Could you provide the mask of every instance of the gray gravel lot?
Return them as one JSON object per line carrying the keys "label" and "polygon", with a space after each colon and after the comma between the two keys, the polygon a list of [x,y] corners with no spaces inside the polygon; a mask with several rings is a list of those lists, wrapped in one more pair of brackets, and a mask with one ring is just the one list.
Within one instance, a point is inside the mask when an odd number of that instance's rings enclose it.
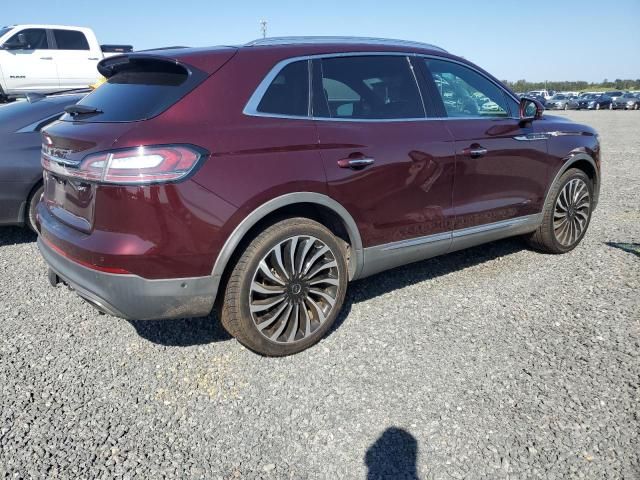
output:
{"label": "gray gravel lot", "polygon": [[[598,128],[604,145],[604,188],[589,231],[581,246],[565,256],[542,255],[526,249],[519,240],[506,240],[402,268],[350,285],[345,315],[331,334],[315,348],[285,359],[265,359],[246,350],[225,334],[214,318],[132,323],[98,313],[65,287],[50,288],[33,236],[18,228],[0,228],[0,477],[13,478],[355,478],[485,479],[640,478],[640,112],[569,112],[568,116]],[[635,244],[637,250],[616,248],[615,244]]]}

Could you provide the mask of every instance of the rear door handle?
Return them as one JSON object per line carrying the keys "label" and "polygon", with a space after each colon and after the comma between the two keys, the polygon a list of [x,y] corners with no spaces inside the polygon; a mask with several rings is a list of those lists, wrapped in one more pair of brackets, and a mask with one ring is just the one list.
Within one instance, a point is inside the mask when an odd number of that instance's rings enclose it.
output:
{"label": "rear door handle", "polygon": [[372,158],[365,157],[363,158],[348,158],[342,159],[337,162],[339,167],[344,168],[349,168],[356,169],[363,168],[372,164],[376,161]]}
{"label": "rear door handle", "polygon": [[51,60],[54,58],[52,57],[40,57],[40,59],[45,60]]}
{"label": "rear door handle", "polygon": [[482,157],[486,155],[488,151],[487,149],[481,146],[477,145],[473,145],[463,150],[463,154],[472,158],[478,158]]}

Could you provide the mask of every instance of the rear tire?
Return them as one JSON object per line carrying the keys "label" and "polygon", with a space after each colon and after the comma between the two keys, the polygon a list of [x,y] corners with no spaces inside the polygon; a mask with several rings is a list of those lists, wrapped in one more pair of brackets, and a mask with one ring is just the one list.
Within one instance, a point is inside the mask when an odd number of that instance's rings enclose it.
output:
{"label": "rear tire", "polygon": [[588,176],[581,170],[574,168],[570,168],[552,185],[543,209],[543,221],[536,231],[525,238],[531,247],[542,252],[557,254],[569,252],[577,246],[585,235],[590,222],[593,206],[593,185]]}
{"label": "rear tire", "polygon": [[227,282],[220,314],[221,323],[228,332],[249,349],[266,356],[284,356],[300,352],[320,341],[333,324],[341,309],[347,287],[348,275],[345,247],[327,228],[315,221],[305,218],[289,218],[276,223],[258,234],[246,248],[238,260]]}
{"label": "rear tire", "polygon": [[37,225],[36,218],[36,209],[39,202],[42,196],[44,189],[44,185],[39,185],[32,193],[29,198],[27,203],[26,222],[27,226],[35,233],[38,234],[39,232]]}

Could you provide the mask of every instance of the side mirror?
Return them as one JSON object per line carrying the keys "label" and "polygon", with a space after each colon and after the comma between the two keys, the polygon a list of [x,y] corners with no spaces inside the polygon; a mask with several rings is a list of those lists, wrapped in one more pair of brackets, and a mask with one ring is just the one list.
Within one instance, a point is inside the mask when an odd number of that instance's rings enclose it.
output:
{"label": "side mirror", "polygon": [[519,116],[521,121],[527,122],[540,119],[542,116],[544,111],[544,107],[541,102],[533,98],[529,97],[522,97],[520,101],[519,110]]}
{"label": "side mirror", "polygon": [[9,41],[4,43],[3,47],[8,50],[13,50],[28,49],[29,46],[27,42],[26,37],[22,32],[17,35],[17,40],[13,40],[13,39]]}

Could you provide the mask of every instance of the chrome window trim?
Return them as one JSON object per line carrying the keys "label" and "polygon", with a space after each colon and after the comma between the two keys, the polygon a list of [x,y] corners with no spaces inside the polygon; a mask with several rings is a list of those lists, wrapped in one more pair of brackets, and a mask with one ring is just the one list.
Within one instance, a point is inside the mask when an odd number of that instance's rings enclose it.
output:
{"label": "chrome window trim", "polygon": [[[267,113],[258,111],[258,105],[272,82],[285,67],[294,62],[307,60],[310,64],[314,59],[333,58],[363,56],[394,56],[407,57],[416,56],[416,53],[399,52],[359,51],[357,52],[345,52],[322,54],[307,55],[288,58],[280,61],[270,70],[260,83],[249,99],[243,110],[243,114],[249,116],[289,119],[323,121],[356,122],[399,122],[433,120],[437,118],[428,118],[421,90],[410,64],[409,65],[421,99],[425,117],[385,119],[362,119],[318,117],[311,115],[301,116]],[[312,90],[309,93],[310,100],[312,96]],[[310,83],[312,80],[312,75],[310,71]]]}
{"label": "chrome window trim", "polygon": [[[519,99],[498,83],[479,70],[463,62],[439,56],[412,52],[391,52],[369,51],[360,51],[319,54],[297,56],[284,59],[275,64],[265,76],[251,95],[242,112],[244,115],[257,117],[302,120],[337,122],[352,122],[369,123],[392,122],[444,121],[461,120],[520,120],[520,117],[512,117],[512,111],[508,117],[450,117],[446,116],[440,117],[428,117],[422,91],[413,68],[411,68],[422,102],[425,116],[412,118],[376,119],[363,119],[318,117],[311,114],[302,116],[259,112],[257,108],[261,100],[271,83],[284,67],[294,62],[307,60],[311,70],[311,62],[316,59],[361,56],[399,56],[419,58],[429,58],[456,63],[471,70],[480,75],[495,85],[506,95],[519,104]],[[310,70],[309,75],[310,88],[309,95],[310,109],[312,104],[312,92],[311,87],[312,73]]]}

